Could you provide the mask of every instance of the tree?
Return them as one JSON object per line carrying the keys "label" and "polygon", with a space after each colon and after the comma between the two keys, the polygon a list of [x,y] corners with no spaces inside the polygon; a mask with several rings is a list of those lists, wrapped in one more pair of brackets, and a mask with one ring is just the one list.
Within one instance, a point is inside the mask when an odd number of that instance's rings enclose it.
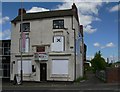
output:
{"label": "tree", "polygon": [[91,62],[93,69],[94,73],[96,70],[101,71],[99,70],[104,70],[106,68],[107,64],[105,61],[105,60],[102,56],[101,52],[99,51],[97,52],[96,52],[94,57],[91,61]]}

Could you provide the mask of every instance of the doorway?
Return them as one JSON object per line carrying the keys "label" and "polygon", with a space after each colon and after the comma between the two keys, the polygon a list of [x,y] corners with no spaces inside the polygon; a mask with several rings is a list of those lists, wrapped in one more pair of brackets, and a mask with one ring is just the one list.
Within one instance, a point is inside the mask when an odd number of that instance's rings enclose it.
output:
{"label": "doorway", "polygon": [[45,63],[40,63],[40,81],[46,81],[47,79],[47,64]]}

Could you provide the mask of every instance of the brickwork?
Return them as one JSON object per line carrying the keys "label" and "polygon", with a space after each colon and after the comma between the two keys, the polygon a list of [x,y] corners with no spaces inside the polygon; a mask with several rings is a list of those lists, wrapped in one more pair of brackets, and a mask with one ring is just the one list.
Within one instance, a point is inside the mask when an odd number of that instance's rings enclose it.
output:
{"label": "brickwork", "polygon": [[116,68],[107,68],[106,71],[106,80],[107,78],[106,82],[109,83],[120,83],[120,67]]}

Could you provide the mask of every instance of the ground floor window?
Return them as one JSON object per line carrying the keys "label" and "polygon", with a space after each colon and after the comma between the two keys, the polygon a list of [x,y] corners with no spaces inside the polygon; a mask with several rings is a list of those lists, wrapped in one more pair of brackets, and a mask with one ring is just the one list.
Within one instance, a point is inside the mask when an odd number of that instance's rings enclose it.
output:
{"label": "ground floor window", "polygon": [[10,64],[4,63],[6,64],[2,64],[3,70],[3,77],[10,77]]}
{"label": "ground floor window", "polygon": [[68,62],[70,61],[66,60],[52,60],[52,74],[56,74],[59,75],[64,74],[68,74]]}
{"label": "ground floor window", "polygon": [[[32,72],[32,61],[30,60],[23,60],[22,62],[22,66],[23,74],[31,74]],[[18,74],[20,74],[21,66],[21,60],[18,60]]]}

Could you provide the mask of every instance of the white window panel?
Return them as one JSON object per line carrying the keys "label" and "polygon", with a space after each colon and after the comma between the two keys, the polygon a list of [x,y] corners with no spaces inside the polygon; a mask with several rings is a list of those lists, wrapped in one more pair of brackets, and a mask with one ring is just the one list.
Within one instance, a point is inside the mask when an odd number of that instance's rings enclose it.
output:
{"label": "white window panel", "polygon": [[[23,60],[22,62],[22,66],[23,74],[31,74],[32,72],[32,64],[31,60]],[[18,60],[18,74],[20,74],[21,68],[21,60]]]}
{"label": "white window panel", "polygon": [[52,43],[51,51],[64,51],[64,37],[62,36],[55,36],[54,39],[54,43]]}
{"label": "white window panel", "polygon": [[26,38],[25,47],[25,52],[29,52],[29,38]]}
{"label": "white window panel", "polygon": [[[24,34],[25,36],[25,37],[22,41],[22,52],[29,52],[30,43],[30,39],[28,34]],[[20,39],[20,43],[19,41],[20,47],[19,46],[20,49],[20,53],[21,51],[21,37]]]}
{"label": "white window panel", "polygon": [[68,74],[68,62],[70,61],[66,60],[52,60],[52,74],[60,74],[58,75],[64,74]]}

